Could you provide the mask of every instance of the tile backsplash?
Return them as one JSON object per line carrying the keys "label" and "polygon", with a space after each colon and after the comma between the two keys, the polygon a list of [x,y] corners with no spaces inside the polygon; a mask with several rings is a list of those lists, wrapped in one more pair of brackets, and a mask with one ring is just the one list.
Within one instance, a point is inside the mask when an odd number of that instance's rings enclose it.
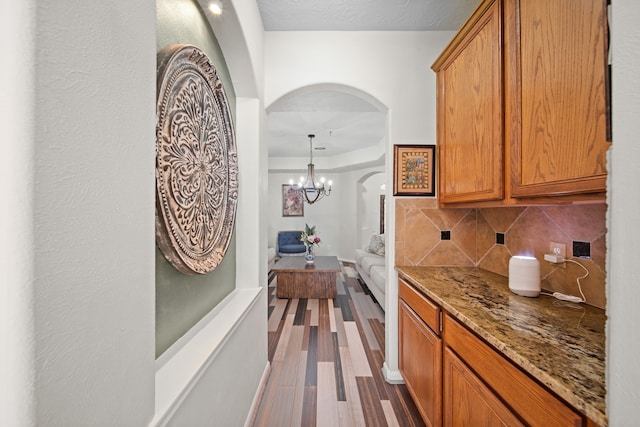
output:
{"label": "tile backsplash", "polygon": [[543,255],[550,252],[549,242],[565,243],[568,257],[572,256],[572,241],[590,242],[591,259],[577,259],[589,272],[589,276],[580,281],[588,304],[605,308],[606,203],[547,206],[507,207],[469,209],[461,208],[438,209],[436,199],[424,198],[396,198],[396,247],[395,265],[447,266],[477,266],[507,277],[509,258],[514,255],[534,255],[541,263],[542,289],[579,296],[576,279],[584,274],[584,270],[574,263],[552,264],[544,260]]}

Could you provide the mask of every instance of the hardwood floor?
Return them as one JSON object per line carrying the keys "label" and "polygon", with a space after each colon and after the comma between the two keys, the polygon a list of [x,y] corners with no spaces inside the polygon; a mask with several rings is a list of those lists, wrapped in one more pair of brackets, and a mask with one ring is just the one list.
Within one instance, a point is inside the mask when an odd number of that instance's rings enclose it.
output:
{"label": "hardwood floor", "polygon": [[424,425],[405,386],[387,384],[380,371],[384,358],[384,313],[358,279],[353,265],[341,263],[342,272],[337,275],[337,297],[333,299],[278,299],[275,295],[276,278],[270,276],[268,321],[270,374],[254,424],[258,426],[418,426]]}

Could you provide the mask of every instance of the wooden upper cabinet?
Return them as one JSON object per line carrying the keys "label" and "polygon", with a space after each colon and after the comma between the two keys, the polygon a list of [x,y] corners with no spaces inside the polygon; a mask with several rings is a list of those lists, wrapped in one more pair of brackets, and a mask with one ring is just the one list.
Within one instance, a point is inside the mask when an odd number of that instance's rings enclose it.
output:
{"label": "wooden upper cabinet", "polygon": [[437,118],[439,173],[439,198],[442,203],[466,202],[481,200],[499,200],[503,198],[503,140],[501,17],[500,2],[493,1],[484,3],[474,13],[432,67],[437,74]]}
{"label": "wooden upper cabinet", "polygon": [[437,126],[439,170],[439,200],[442,205],[452,204],[483,205],[546,203],[601,199],[606,189],[606,152],[608,148],[608,80],[607,69],[608,33],[606,0],[484,0],[433,65],[437,82]]}
{"label": "wooden upper cabinet", "polygon": [[505,59],[505,113],[506,136],[510,150],[511,166],[511,197],[552,196],[585,193],[602,192],[606,191],[606,152],[609,146],[607,139],[607,25],[606,0],[538,0],[534,1],[504,0],[505,29],[504,36]]}

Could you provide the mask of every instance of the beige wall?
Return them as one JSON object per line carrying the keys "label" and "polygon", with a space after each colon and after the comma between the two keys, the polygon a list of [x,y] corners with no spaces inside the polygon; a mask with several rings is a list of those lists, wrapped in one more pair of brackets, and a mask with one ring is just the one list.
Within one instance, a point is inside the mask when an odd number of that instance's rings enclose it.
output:
{"label": "beige wall", "polygon": [[[567,256],[571,256],[572,241],[583,241],[591,243],[591,259],[578,260],[589,270],[589,276],[581,281],[582,289],[589,304],[605,308],[605,223],[606,207],[605,203],[580,205],[512,207],[472,209],[438,209],[436,199],[412,198],[396,200],[396,265],[451,266],[476,266],[508,277],[508,265],[510,257],[516,255],[534,255],[541,263],[542,288],[579,296],[576,279],[584,274],[584,270],[572,263],[556,265],[543,261],[543,255],[549,252],[549,242],[565,243],[567,247]],[[441,231],[451,231],[451,240],[441,240]],[[496,233],[504,233],[504,244],[496,244]]]}

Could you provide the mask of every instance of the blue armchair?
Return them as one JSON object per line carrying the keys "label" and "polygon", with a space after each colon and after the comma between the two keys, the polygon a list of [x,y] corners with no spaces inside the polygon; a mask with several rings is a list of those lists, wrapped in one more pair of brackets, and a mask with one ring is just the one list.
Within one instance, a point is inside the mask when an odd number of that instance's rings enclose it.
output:
{"label": "blue armchair", "polygon": [[279,256],[287,256],[304,255],[306,248],[304,244],[301,239],[302,231],[293,230],[295,231],[282,231],[278,232],[277,245],[277,251]]}

